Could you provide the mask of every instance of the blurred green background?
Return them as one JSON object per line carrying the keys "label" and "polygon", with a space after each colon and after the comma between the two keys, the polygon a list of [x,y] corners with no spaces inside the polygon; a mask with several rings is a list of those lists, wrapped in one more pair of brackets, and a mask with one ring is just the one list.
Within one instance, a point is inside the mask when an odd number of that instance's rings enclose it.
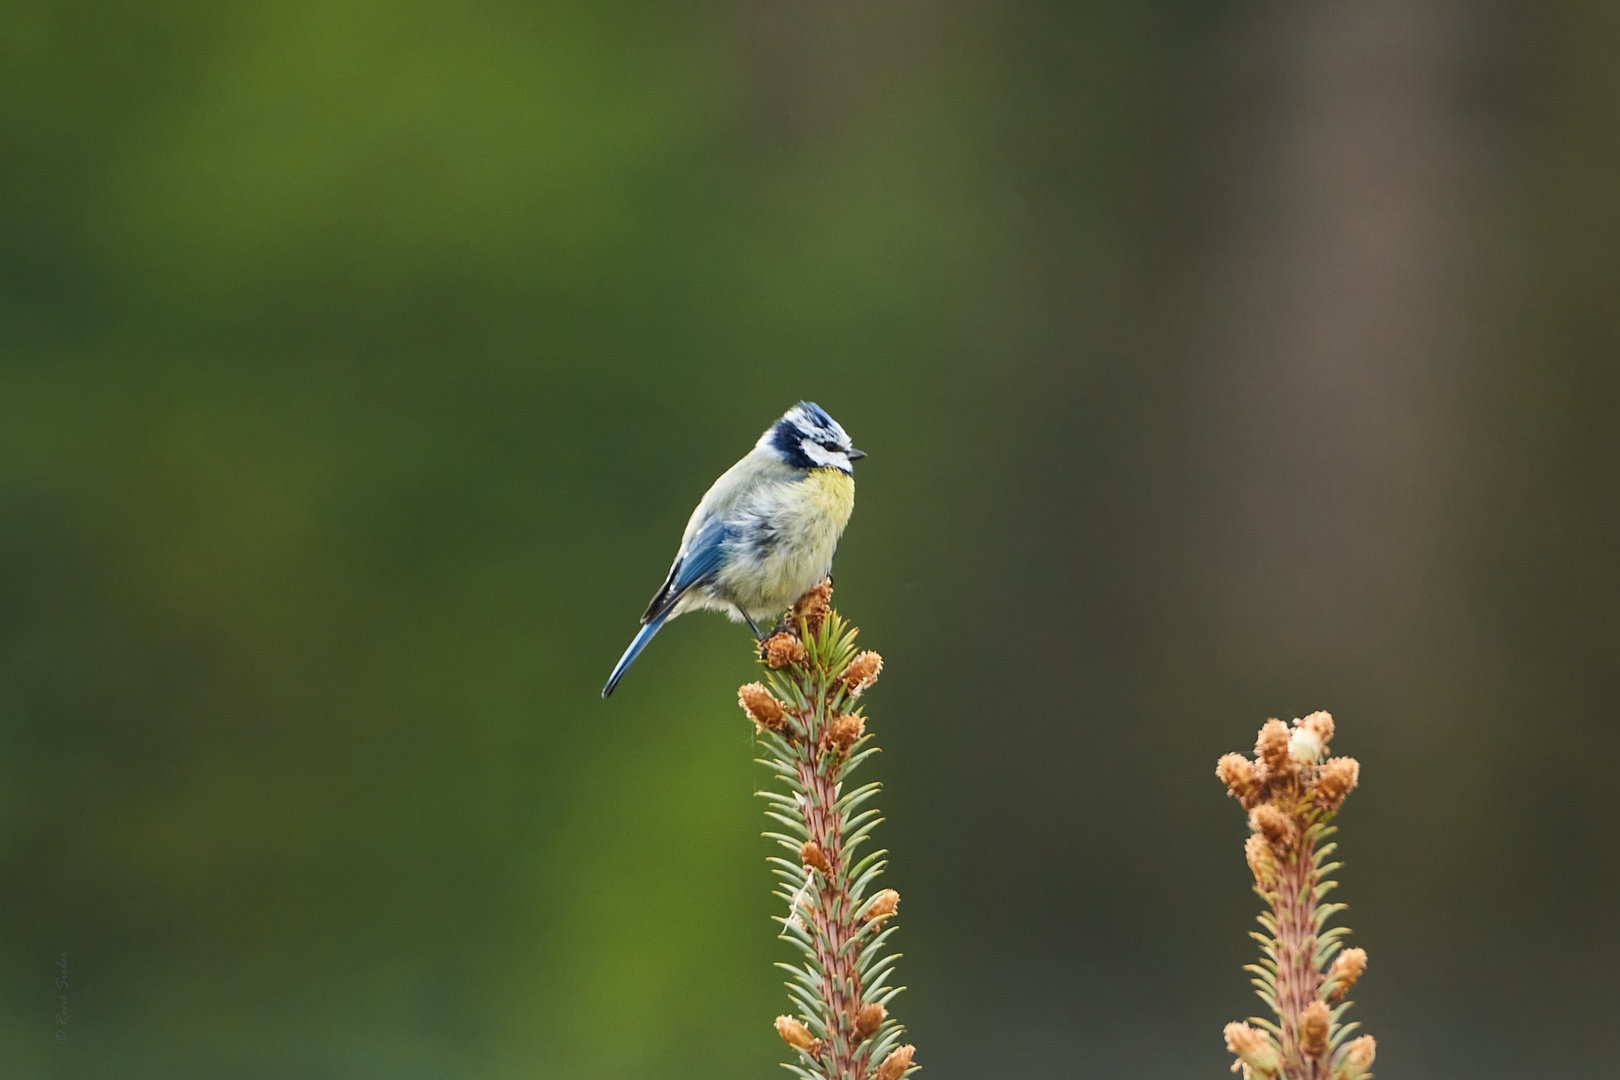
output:
{"label": "blurred green background", "polygon": [[[772,1017],[784,1009],[751,741],[733,694],[752,674],[745,633],[712,616],[672,623],[606,704],[597,697],[702,490],[789,404],[817,399],[870,451],[838,564],[839,604],[889,662],[871,703],[901,917],[902,1016],[930,1077],[1225,1077],[1221,1025],[1253,1012],[1243,818],[1211,773],[1267,717],[1331,709],[1364,778],[1341,820],[1348,919],[1373,962],[1358,999],[1385,1077],[1587,1077],[1602,1071],[1620,987],[1614,761],[1620,742],[1620,16],[1612,3],[847,3],[662,4],[3,0],[0,9],[0,1052],[9,1077],[739,1078],[777,1075]],[[57,962],[67,953],[70,1021],[58,1024]]]}

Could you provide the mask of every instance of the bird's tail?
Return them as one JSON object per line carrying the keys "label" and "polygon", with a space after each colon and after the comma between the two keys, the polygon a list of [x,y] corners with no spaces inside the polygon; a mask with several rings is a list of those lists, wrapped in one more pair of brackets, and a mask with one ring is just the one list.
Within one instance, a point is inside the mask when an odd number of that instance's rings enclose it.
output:
{"label": "bird's tail", "polygon": [[610,696],[626,671],[670,615],[666,612],[649,621],[636,635],[614,668],[602,692],[603,699]]}

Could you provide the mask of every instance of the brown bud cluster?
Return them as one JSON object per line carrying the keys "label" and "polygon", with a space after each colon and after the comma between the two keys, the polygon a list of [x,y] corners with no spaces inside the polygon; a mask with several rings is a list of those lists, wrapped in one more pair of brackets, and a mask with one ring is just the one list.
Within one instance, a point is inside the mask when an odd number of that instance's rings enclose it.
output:
{"label": "brown bud cluster", "polygon": [[1328,1001],[1336,1002],[1342,999],[1347,991],[1357,982],[1367,968],[1367,952],[1359,947],[1343,951],[1335,958],[1325,978],[1323,987]]}
{"label": "brown bud cluster", "polygon": [[824,621],[831,610],[832,583],[830,578],[824,578],[821,582],[802,596],[796,603],[792,612],[792,623],[797,626],[802,618],[808,633],[818,634]]}
{"label": "brown bud cluster", "polygon": [[846,753],[857,739],[864,735],[864,717],[852,714],[844,714],[837,717],[827,728],[823,736],[822,749],[835,749],[841,753]]}
{"label": "brown bud cluster", "polygon": [[784,1015],[776,1018],[774,1025],[779,1035],[788,1046],[805,1051],[812,1057],[819,1057],[822,1047],[821,1041],[813,1036],[803,1023],[792,1017]]}
{"label": "brown bud cluster", "polygon": [[874,684],[882,670],[883,664],[882,658],[877,652],[868,650],[860,653],[849,663],[839,678],[849,689],[850,698],[857,698]]}
{"label": "brown bud cluster", "polygon": [[900,897],[894,889],[884,889],[877,894],[865,911],[864,918],[869,921],[880,922],[895,914]]}
{"label": "brown bud cluster", "polygon": [[1336,811],[1342,804],[1348,793],[1356,787],[1359,779],[1359,761],[1349,757],[1337,757],[1328,760],[1322,767],[1313,789],[1313,798],[1318,804],[1331,811]]}
{"label": "brown bud cluster", "polygon": [[785,708],[769,691],[762,683],[756,682],[739,687],[738,701],[750,720],[755,723],[757,731],[769,730],[779,731],[785,726],[786,720]]}
{"label": "brown bud cluster", "polygon": [[1301,1048],[1309,1057],[1320,1058],[1327,1049],[1330,1016],[1328,1006],[1319,999],[1307,1005],[1301,1017],[1298,1030],[1298,1040]]}
{"label": "brown bud cluster", "polygon": [[908,1044],[897,1048],[886,1057],[879,1067],[876,1074],[877,1080],[899,1080],[911,1066],[915,1050],[913,1045]]}
{"label": "brown bud cluster", "polygon": [[854,1028],[855,1034],[858,1041],[864,1041],[877,1031],[886,1017],[886,1010],[883,1005],[876,1003],[871,1003],[860,1009],[856,1016]]}
{"label": "brown bud cluster", "polygon": [[1217,763],[1216,776],[1247,811],[1273,800],[1294,810],[1293,801],[1308,791],[1317,806],[1335,812],[1356,785],[1359,767],[1353,758],[1334,758],[1321,762],[1334,731],[1334,722],[1330,713],[1319,711],[1294,721],[1292,727],[1272,718],[1259,731],[1253,760],[1236,753],[1224,754]]}
{"label": "brown bud cluster", "polygon": [[822,874],[823,878],[830,878],[832,873],[832,867],[825,853],[819,844],[813,839],[804,842],[800,849],[800,858],[803,865],[812,868]]}
{"label": "brown bud cluster", "polygon": [[1216,775],[1228,788],[1230,794],[1237,799],[1245,809],[1252,809],[1264,794],[1264,786],[1251,762],[1240,753],[1228,753],[1218,760]]}
{"label": "brown bud cluster", "polygon": [[792,665],[803,665],[808,657],[803,644],[795,635],[779,631],[767,639],[762,645],[762,657],[767,667],[774,669],[779,669]]}
{"label": "brown bud cluster", "polygon": [[1280,1064],[1277,1050],[1268,1034],[1240,1021],[1226,1025],[1224,1033],[1227,1050],[1238,1057],[1231,1070],[1235,1072],[1241,1068],[1246,1079],[1253,1076],[1268,1077],[1275,1075]]}

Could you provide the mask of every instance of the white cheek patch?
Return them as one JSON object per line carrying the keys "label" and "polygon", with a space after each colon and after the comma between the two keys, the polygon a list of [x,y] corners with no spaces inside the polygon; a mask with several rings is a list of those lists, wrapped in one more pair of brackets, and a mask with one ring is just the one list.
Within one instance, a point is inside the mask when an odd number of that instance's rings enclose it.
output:
{"label": "white cheek patch", "polygon": [[850,469],[850,463],[846,454],[841,451],[829,451],[810,439],[801,440],[801,448],[807,457],[818,466],[831,466],[846,470]]}

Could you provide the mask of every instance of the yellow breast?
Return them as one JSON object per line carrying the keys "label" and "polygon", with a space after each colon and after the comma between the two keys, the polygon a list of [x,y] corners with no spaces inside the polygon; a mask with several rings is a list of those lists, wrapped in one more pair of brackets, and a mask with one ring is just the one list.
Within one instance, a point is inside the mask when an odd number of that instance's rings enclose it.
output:
{"label": "yellow breast", "polygon": [[813,469],[802,483],[807,487],[806,500],[834,526],[837,532],[841,533],[852,513],[854,500],[854,482],[851,476],[835,467]]}

